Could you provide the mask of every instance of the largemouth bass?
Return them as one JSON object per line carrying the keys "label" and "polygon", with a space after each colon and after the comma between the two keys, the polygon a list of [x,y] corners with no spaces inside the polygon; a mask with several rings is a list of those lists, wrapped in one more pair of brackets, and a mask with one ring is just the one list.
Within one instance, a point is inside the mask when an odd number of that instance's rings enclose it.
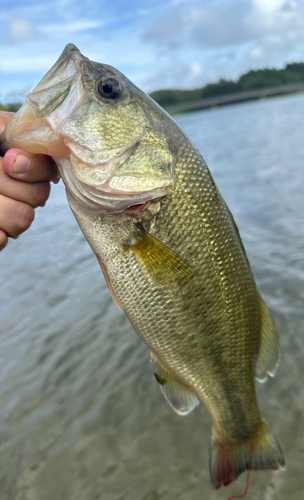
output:
{"label": "largemouth bass", "polygon": [[257,404],[254,379],[264,380],[269,375],[274,375],[279,356],[279,346],[277,332],[269,311],[259,294],[235,223],[201,155],[175,122],[150,98],[113,67],[91,61],[82,55],[74,45],[69,44],[55,64],[31,93],[26,96],[26,101],[8,125],[1,138],[2,148],[19,147],[31,153],[44,153],[52,156],[57,164],[66,187],[68,201],[80,227],[97,257],[114,300],[127,315],[136,332],[150,348],[155,367],[155,376],[168,402],[179,415],[187,415],[201,400],[205,405],[212,420],[212,437],[210,451],[210,472],[212,485],[216,488],[230,483],[247,469],[274,469],[285,466],[282,451],[261,415]]}

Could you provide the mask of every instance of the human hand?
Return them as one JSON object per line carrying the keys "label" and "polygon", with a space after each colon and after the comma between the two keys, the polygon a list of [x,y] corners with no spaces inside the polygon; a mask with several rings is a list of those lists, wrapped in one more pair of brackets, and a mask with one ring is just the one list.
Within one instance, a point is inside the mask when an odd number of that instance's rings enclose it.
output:
{"label": "human hand", "polygon": [[[8,241],[8,237],[15,238],[28,229],[33,221],[35,215],[34,208],[44,205],[50,194],[50,181],[58,182],[59,176],[57,168],[51,157],[43,155],[34,155],[15,148],[8,150],[3,158],[0,156],[0,252],[5,247]],[[14,114],[0,111],[0,134],[3,130]]]}

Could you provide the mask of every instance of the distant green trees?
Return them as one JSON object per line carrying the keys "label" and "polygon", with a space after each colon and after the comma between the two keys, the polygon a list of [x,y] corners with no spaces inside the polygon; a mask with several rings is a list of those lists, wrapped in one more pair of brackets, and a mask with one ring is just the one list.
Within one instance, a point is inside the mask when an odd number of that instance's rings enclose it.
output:
{"label": "distant green trees", "polygon": [[159,104],[164,107],[177,104],[220,96],[227,95],[244,91],[280,86],[290,84],[304,82],[304,62],[299,63],[293,63],[287,64],[285,68],[280,70],[274,69],[268,69],[252,70],[242,76],[236,81],[222,79],[217,83],[212,83],[198,89],[190,90],[161,90],[153,92],[149,95]]}
{"label": "distant green trees", "polygon": [[9,103],[5,105],[0,104],[0,111],[7,111],[16,112],[21,107],[22,103]]}

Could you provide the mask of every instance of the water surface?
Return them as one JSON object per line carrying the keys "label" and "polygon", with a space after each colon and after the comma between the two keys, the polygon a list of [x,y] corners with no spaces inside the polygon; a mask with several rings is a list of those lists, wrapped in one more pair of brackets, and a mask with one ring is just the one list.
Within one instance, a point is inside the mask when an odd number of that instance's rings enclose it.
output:
{"label": "water surface", "polygon": [[[51,198],[46,207],[37,211],[36,219],[30,230],[8,246],[0,256],[1,287],[0,292],[0,500],[224,500],[243,491],[245,475],[229,487],[214,492],[209,482],[208,451],[210,436],[210,420],[202,405],[186,418],[178,417],[166,403],[155,380],[149,360],[149,350],[135,334],[123,313],[113,303],[96,260],[70,212],[62,183],[53,187]],[[177,117],[178,123],[201,151],[238,224],[259,289],[273,314],[280,336],[282,361],[275,378],[257,387],[261,411],[281,443],[287,463],[286,472],[253,472],[248,499],[283,500],[303,499],[304,483],[302,468],[304,457],[304,394],[303,383],[304,361],[304,152],[303,141],[304,119],[304,95],[241,104],[191,113]]]}

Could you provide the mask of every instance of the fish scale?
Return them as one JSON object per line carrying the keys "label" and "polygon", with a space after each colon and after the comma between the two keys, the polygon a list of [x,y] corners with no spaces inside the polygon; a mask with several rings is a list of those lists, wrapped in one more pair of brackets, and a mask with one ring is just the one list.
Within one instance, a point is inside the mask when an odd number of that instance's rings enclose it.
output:
{"label": "fish scale", "polygon": [[[167,202],[168,208],[160,211],[157,222],[153,229],[153,234],[173,248],[189,262],[195,264],[195,273],[197,277],[198,291],[194,296],[192,283],[188,285],[184,293],[186,297],[191,297],[191,305],[195,315],[197,324],[193,324],[193,317],[185,311],[183,300],[180,309],[180,327],[181,335],[186,336],[192,333],[198,344],[196,356],[198,367],[194,374],[190,375],[190,386],[195,388],[196,393],[202,395],[202,399],[214,401],[214,396],[204,389],[205,381],[213,378],[213,374],[206,373],[204,366],[210,359],[210,348],[208,358],[205,362],[205,342],[210,346],[213,344],[219,328],[215,328],[216,320],[211,322],[212,326],[208,328],[204,316],[208,315],[203,301],[200,282],[204,286],[209,302],[217,305],[212,314],[216,318],[222,315],[222,303],[229,299],[236,321],[244,316],[248,317],[251,311],[241,312],[248,307],[242,300],[243,294],[252,309],[252,298],[257,303],[257,294],[250,271],[246,268],[246,274],[242,274],[243,280],[239,284],[239,291],[234,287],[225,286],[224,277],[219,275],[221,271],[225,274],[225,268],[231,271],[229,259],[233,257],[238,268],[238,261],[244,265],[244,259],[237,244],[233,255],[230,245],[230,251],[226,252],[225,248],[227,244],[223,238],[223,233],[230,244],[234,240],[229,219],[222,214],[218,217],[214,210],[214,199],[219,199],[215,186],[205,165],[199,153],[194,152],[192,148],[186,146],[182,149],[184,156],[176,164],[177,186],[179,187]],[[240,385],[253,380],[252,373],[252,357],[258,346],[258,339],[253,334],[251,349],[247,341],[237,342],[237,332],[232,332],[236,341],[229,340],[231,333],[220,328],[219,336],[228,358],[237,355],[242,359],[247,371],[240,370]],[[259,415],[255,402],[255,396],[253,391],[251,401],[244,400],[248,406],[247,411],[253,422],[250,427],[259,425]],[[197,205],[195,211],[189,219],[188,214],[188,207],[193,205],[192,200],[185,200],[185,185],[190,195],[194,192],[194,200],[199,199],[202,203]],[[172,360],[168,360],[168,365],[175,373],[179,374],[178,364],[175,355]],[[214,291],[215,283],[214,276],[210,276],[210,269],[211,265],[223,300],[218,300],[218,293]],[[202,198],[196,187],[197,183],[202,187],[202,179],[205,179],[203,190],[207,195]],[[224,413],[225,421],[229,420],[227,411],[221,401],[218,413]],[[223,381],[229,374],[229,360],[225,369],[222,374]],[[212,218],[216,218],[217,234],[212,233]],[[235,348],[239,353],[227,353],[227,347],[230,343],[230,349]],[[256,313],[256,324],[252,326],[252,330],[259,328],[259,319]],[[189,374],[183,374],[184,381],[188,384]],[[205,341],[205,337],[213,336],[213,342]],[[216,350],[215,359],[220,358],[220,351]],[[194,252],[192,248],[194,236],[196,241]],[[198,224],[196,219],[203,220],[203,224]],[[204,219],[210,221],[205,228]],[[190,236],[188,245],[183,244],[186,240]],[[248,301],[248,291],[253,296]],[[211,414],[216,421],[214,409]],[[222,228],[218,223],[219,218],[222,222]],[[235,416],[231,415],[231,420],[235,420]],[[228,425],[231,433],[231,421]],[[199,226],[202,232],[196,231]],[[238,433],[242,431],[238,425]],[[170,240],[165,236],[170,234]],[[199,323],[203,326],[198,329]],[[247,422],[242,423],[247,427]],[[185,366],[189,366],[186,360]],[[175,219],[179,221],[178,226]]]}
{"label": "fish scale", "polygon": [[14,146],[35,153],[49,153],[56,161],[66,188],[69,203],[79,225],[98,259],[115,303],[124,310],[137,333],[150,348],[157,382],[171,407],[180,415],[188,415],[200,401],[205,404],[212,422],[212,437],[210,449],[210,476],[214,488],[229,484],[247,469],[274,469],[284,466],[284,458],[279,445],[260,414],[256,399],[254,377],[263,380],[269,375],[274,376],[279,356],[279,344],[275,326],[268,310],[258,292],[237,227],[201,155],[173,120],[155,103],[113,67],[93,62],[83,56],[74,45],[69,44],[55,64],[34,90],[9,124],[0,139],[3,151]]}
{"label": "fish scale", "polygon": [[[198,177],[211,177],[201,157],[196,155],[197,163],[188,160],[187,149],[184,158],[176,164],[176,175],[182,172],[181,178],[176,182],[180,187],[167,200],[157,216],[153,225],[152,234],[164,242],[194,266],[195,282],[188,282],[177,294],[174,288],[152,282],[142,269],[131,251],[127,251],[130,259],[121,261],[121,251],[125,241],[137,232],[138,221],[129,224],[129,233],[127,237],[125,224],[120,238],[119,233],[115,232],[115,247],[111,241],[113,236],[107,225],[98,227],[98,239],[102,239],[102,247],[96,244],[97,236],[93,233],[89,241],[106,266],[114,289],[136,331],[164,364],[199,396],[211,410],[213,419],[220,433],[236,439],[241,435],[248,435],[248,428],[253,434],[259,426],[260,416],[256,403],[253,380],[252,365],[253,355],[258,346],[259,339],[242,325],[253,309],[252,298],[257,302],[257,293],[251,274],[242,255],[241,247],[237,245],[227,253],[222,245],[216,243],[215,237],[207,226],[207,237],[203,232],[197,235],[194,250],[191,235],[196,227],[196,219],[183,218],[183,207],[187,213],[183,183],[189,184],[188,177],[193,181],[187,189],[191,196],[191,187],[196,181],[196,172],[199,171]],[[230,290],[225,286],[224,278],[219,276],[220,269],[224,270],[230,262],[232,254],[236,267],[240,260],[248,275],[242,274],[244,280]],[[233,319],[252,341],[250,346],[246,337],[239,343],[236,330],[231,340],[226,318],[223,314],[223,301],[230,322],[229,308],[234,311]],[[205,197],[205,203],[195,211],[199,219],[206,217],[211,225],[210,216],[210,206],[215,198],[221,199],[211,190],[215,190],[214,183],[210,180],[210,196]],[[226,377],[231,377],[239,382],[239,389],[233,382],[235,397],[220,397],[223,388],[227,394]],[[218,234],[224,231],[228,236],[234,230],[228,215],[220,217],[223,225]],[[236,410],[248,417],[241,423],[235,419]],[[259,319],[256,314],[256,326],[253,322],[254,315],[251,315],[252,331],[259,327]],[[209,307],[205,307],[202,286],[205,290]],[[239,395],[242,391],[242,386],[247,387],[242,399],[239,403]],[[243,360],[244,369],[234,362],[238,358]],[[190,236],[189,243],[185,245],[185,236]],[[221,250],[224,256],[221,261],[218,256]],[[249,303],[249,311],[242,312]],[[209,246],[209,233],[213,243]],[[205,389],[205,385],[211,389],[210,393]],[[122,281],[121,275],[129,278]],[[248,387],[252,389],[248,398]],[[224,357],[224,363],[217,362]],[[116,242],[121,238],[121,246]],[[188,337],[192,337],[190,347]],[[202,175],[199,170],[206,170]],[[248,291],[253,297],[248,298]],[[179,220],[178,227],[175,219]],[[220,377],[218,381],[214,377]],[[214,388],[219,384],[220,388]]]}

